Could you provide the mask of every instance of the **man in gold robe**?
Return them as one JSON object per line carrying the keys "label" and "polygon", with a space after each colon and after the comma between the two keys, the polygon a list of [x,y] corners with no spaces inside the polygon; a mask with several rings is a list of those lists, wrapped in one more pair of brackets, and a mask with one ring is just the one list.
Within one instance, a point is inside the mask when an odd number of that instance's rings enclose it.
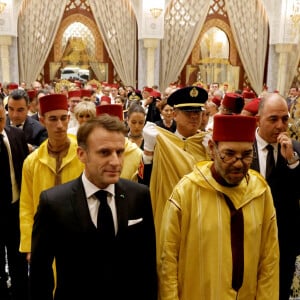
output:
{"label": "man in gold robe", "polygon": [[46,128],[48,133],[48,138],[40,147],[27,157],[23,164],[21,192],[20,199],[20,227],[21,233],[20,252],[27,253],[27,258],[30,262],[32,225],[33,227],[34,218],[39,202],[39,198],[41,191],[60,184],[64,183],[73,179],[80,175],[84,167],[77,155],[77,141],[71,136],[67,136],[67,131],[69,119],[68,110],[68,104],[66,96],[61,94],[51,94],[40,98],[40,110],[41,114],[40,119],[42,123]]}
{"label": "man in gold robe", "polygon": [[174,189],[166,204],[161,225],[158,256],[158,267],[160,300],[196,300],[203,299],[208,300],[219,299],[234,300],[238,299],[257,300],[276,300],[279,296],[279,252],[277,232],[276,215],[270,188],[264,178],[257,172],[250,169],[253,156],[253,143],[255,136],[256,120],[253,116],[221,115],[215,115],[213,136],[208,142],[210,154],[213,160],[200,162],[195,166],[193,171],[181,179]]}

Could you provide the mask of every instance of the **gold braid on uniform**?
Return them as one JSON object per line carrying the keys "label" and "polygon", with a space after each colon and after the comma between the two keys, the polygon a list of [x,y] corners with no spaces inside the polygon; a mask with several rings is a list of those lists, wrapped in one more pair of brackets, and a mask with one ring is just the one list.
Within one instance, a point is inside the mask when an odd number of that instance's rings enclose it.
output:
{"label": "gold braid on uniform", "polygon": [[49,140],[48,141],[48,152],[50,156],[55,158],[56,162],[55,184],[55,186],[61,184],[61,172],[60,168],[62,163],[63,158],[67,155],[70,144],[70,140],[68,138],[67,142],[62,145],[57,149],[56,147],[55,151]]}

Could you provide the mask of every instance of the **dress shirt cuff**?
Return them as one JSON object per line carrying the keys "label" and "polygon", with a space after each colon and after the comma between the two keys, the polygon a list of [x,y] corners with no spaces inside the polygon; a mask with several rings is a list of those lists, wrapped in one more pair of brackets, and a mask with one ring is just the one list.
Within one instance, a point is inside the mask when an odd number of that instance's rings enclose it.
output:
{"label": "dress shirt cuff", "polygon": [[150,164],[152,164],[153,160],[153,156],[145,155],[143,152],[142,159],[143,157],[143,162],[145,165]]}
{"label": "dress shirt cuff", "polygon": [[291,169],[292,169],[296,168],[299,164],[299,160],[297,160],[297,161],[291,164],[287,164],[287,166]]}

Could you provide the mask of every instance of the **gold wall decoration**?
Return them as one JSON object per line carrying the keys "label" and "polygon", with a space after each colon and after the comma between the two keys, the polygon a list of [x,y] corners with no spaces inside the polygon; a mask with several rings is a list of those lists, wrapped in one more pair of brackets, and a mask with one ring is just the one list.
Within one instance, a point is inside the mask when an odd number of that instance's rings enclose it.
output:
{"label": "gold wall decoration", "polygon": [[89,57],[88,55],[86,46],[82,37],[70,37],[68,41],[66,48],[63,54],[62,61],[63,67],[68,66],[80,66],[80,68],[84,69],[88,69],[89,67]]}
{"label": "gold wall decoration", "polygon": [[73,14],[63,19],[60,26],[54,42],[54,61],[61,61],[63,54],[64,46],[62,42],[64,33],[66,30],[72,23],[79,22],[83,24],[88,27],[93,37],[94,41],[94,51],[96,51],[92,54],[96,57],[93,58],[98,61],[104,61],[104,54],[103,50],[104,48],[104,44],[101,36],[94,21],[87,17],[83,15],[79,14]]}

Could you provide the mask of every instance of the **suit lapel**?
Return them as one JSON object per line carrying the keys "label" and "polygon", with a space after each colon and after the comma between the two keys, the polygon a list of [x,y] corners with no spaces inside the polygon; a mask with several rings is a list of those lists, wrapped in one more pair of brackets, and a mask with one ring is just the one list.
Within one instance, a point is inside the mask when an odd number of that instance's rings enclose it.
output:
{"label": "suit lapel", "polygon": [[[77,216],[80,223],[83,227],[83,229],[87,230],[96,229],[91,219],[88,206],[82,181],[81,176],[75,180],[73,186],[70,196],[71,201],[74,209],[74,212]],[[117,215],[118,225],[118,237],[119,235],[123,236],[125,231],[127,230],[128,224],[128,195],[122,182],[120,179],[119,182],[115,184],[115,199]]]}
{"label": "suit lapel", "polygon": [[79,222],[83,227],[84,230],[87,230],[96,229],[91,219],[89,210],[83,185],[82,181],[81,176],[75,180],[73,186],[70,196],[71,201],[74,209],[74,213],[77,215]]}
{"label": "suit lapel", "polygon": [[116,235],[121,235],[126,229],[127,231],[128,223],[128,196],[122,183],[122,182],[121,178],[115,185],[115,200],[117,213],[118,225],[118,234]]}
{"label": "suit lapel", "polygon": [[277,159],[276,166],[275,170],[283,168],[286,168],[287,164],[286,160],[285,159],[281,154],[281,146],[282,145],[278,144],[278,150]]}
{"label": "suit lapel", "polygon": [[6,126],[5,129],[9,142],[9,144],[13,158],[19,151],[18,150],[18,146],[19,144],[17,138],[17,136],[11,132],[11,128],[8,126]]}
{"label": "suit lapel", "polygon": [[254,156],[251,166],[251,169],[253,169],[259,172],[260,172],[259,159],[259,155],[257,146],[257,142],[256,139],[253,146]]}

